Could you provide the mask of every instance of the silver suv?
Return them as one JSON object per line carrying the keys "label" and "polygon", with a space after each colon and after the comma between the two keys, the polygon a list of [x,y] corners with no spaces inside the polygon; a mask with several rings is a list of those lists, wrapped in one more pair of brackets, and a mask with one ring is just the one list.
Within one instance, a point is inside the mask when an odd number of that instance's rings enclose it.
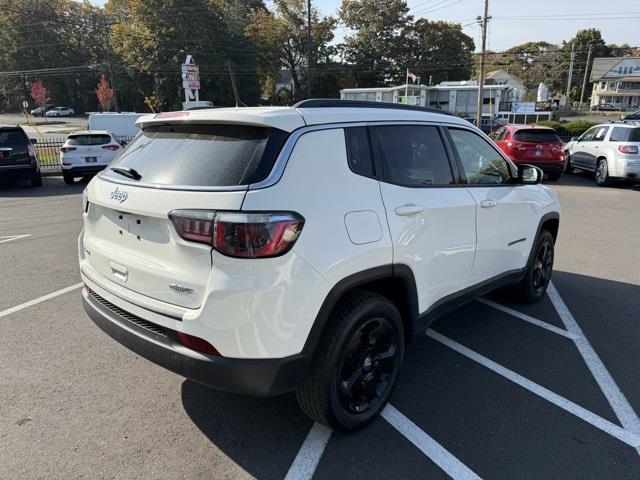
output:
{"label": "silver suv", "polygon": [[566,171],[570,173],[575,168],[595,173],[595,182],[601,186],[605,186],[613,179],[640,179],[640,122],[630,123],[613,123],[597,125],[588,130],[579,137],[574,137],[566,146],[566,154],[567,164]]}

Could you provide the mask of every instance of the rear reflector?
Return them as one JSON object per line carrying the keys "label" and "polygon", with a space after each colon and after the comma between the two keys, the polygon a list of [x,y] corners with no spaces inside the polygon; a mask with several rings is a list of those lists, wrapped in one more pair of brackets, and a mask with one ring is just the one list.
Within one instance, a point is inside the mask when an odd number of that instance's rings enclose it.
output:
{"label": "rear reflector", "polygon": [[619,144],[618,149],[621,153],[628,154],[638,154],[639,148],[638,150],[638,146],[634,145],[620,145]]}
{"label": "rear reflector", "polygon": [[168,215],[182,239],[208,244],[224,255],[240,258],[264,258],[280,256],[288,252],[292,248],[300,233],[304,224],[304,220],[299,214],[288,212],[224,212],[196,210],[174,210]]}
{"label": "rear reflector", "polygon": [[177,336],[181,344],[186,347],[192,350],[211,355],[221,356],[219,352],[212,345],[206,341],[198,337],[193,336],[182,332],[177,331]]}

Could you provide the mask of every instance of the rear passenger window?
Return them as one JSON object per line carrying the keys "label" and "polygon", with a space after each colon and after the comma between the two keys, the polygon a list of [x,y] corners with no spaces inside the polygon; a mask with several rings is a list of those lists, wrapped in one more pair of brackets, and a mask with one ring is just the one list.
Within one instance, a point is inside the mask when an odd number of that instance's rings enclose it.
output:
{"label": "rear passenger window", "polygon": [[410,187],[453,184],[454,180],[449,160],[438,129],[432,126],[404,125],[402,126],[383,126],[371,128],[372,142],[382,165],[385,180],[391,183]]}
{"label": "rear passenger window", "polygon": [[611,142],[640,142],[640,128],[632,128],[618,127],[614,127],[611,132],[610,139]]}
{"label": "rear passenger window", "polygon": [[360,175],[371,177],[374,175],[373,163],[367,129],[366,127],[353,127],[345,129],[345,135],[348,159],[349,165],[352,171]]}

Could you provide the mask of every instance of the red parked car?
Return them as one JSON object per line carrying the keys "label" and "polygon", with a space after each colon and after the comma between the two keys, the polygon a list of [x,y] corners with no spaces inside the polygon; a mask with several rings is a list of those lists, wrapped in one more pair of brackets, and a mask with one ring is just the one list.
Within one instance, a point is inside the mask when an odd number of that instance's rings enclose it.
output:
{"label": "red parked car", "polygon": [[546,127],[527,125],[505,125],[495,132],[493,136],[494,141],[505,154],[516,164],[522,163],[531,164],[540,168],[548,177],[552,181],[557,181],[565,167],[564,144],[554,129]]}

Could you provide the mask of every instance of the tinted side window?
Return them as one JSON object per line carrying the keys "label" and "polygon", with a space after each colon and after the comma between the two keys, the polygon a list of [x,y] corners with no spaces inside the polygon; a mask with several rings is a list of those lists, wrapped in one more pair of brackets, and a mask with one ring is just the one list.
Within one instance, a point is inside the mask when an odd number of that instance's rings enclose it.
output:
{"label": "tinted side window", "polygon": [[368,132],[366,127],[353,127],[345,129],[345,136],[347,151],[349,165],[353,172],[362,175],[370,177],[374,175],[374,171]]}
{"label": "tinted side window", "polygon": [[467,130],[449,129],[453,142],[469,184],[511,184],[511,174],[508,164],[490,144],[478,135]]}
{"label": "tinted side window", "polygon": [[391,183],[413,187],[417,186],[446,185],[453,184],[454,180],[449,160],[438,129],[432,126],[407,125],[403,126],[384,126],[371,128],[372,142],[376,147],[383,169],[384,178]]}

